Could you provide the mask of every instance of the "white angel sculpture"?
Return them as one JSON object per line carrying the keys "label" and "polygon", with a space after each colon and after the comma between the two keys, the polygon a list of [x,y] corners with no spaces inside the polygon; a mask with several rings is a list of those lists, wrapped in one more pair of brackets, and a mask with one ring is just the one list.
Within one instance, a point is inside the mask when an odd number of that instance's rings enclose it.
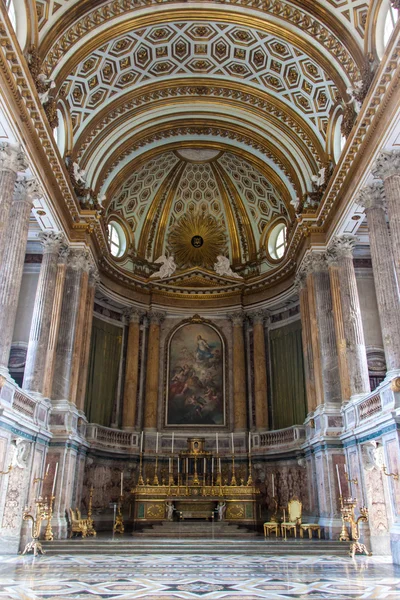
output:
{"label": "white angel sculpture", "polygon": [[217,274],[221,276],[227,276],[235,278],[242,279],[242,277],[236,273],[232,271],[228,258],[219,254],[217,257],[217,261],[214,265],[214,269]]}
{"label": "white angel sculpture", "polygon": [[150,278],[159,277],[162,279],[170,277],[174,273],[177,268],[173,256],[170,256],[168,259],[165,255],[161,255],[155,262],[157,264],[162,264],[159,270],[151,275]]}
{"label": "white angel sculpture", "polygon": [[85,181],[86,174],[85,170],[80,168],[77,162],[73,162],[73,173],[75,180],[77,184],[86,184],[86,179]]}
{"label": "white angel sculpture", "polygon": [[315,183],[317,187],[321,187],[325,182],[325,177],[326,167],[321,167],[318,172],[318,175],[313,175],[311,178],[311,180]]}
{"label": "white angel sculpture", "polygon": [[41,104],[43,105],[49,102],[51,89],[55,89],[56,85],[55,81],[51,79],[47,79],[45,74],[43,73],[42,73],[38,75],[38,78],[41,84],[42,89],[46,87],[45,91],[42,91],[38,93]]}
{"label": "white angel sculpture", "polygon": [[356,96],[358,92],[360,92],[361,89],[363,84],[361,80],[359,81],[355,82],[354,87],[349,87],[345,90],[350,97],[350,101],[346,103],[349,104],[353,103],[354,108],[357,114],[361,111],[362,104],[363,103],[358,100]]}

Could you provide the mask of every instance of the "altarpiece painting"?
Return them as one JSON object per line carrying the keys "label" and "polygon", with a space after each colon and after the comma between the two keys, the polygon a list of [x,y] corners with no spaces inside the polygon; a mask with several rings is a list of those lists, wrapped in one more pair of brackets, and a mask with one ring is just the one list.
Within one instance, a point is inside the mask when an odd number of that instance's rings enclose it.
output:
{"label": "altarpiece painting", "polygon": [[187,323],[179,327],[169,339],[167,359],[166,421],[166,425],[183,426],[221,426],[225,424],[225,347],[223,339],[214,327],[205,323]]}

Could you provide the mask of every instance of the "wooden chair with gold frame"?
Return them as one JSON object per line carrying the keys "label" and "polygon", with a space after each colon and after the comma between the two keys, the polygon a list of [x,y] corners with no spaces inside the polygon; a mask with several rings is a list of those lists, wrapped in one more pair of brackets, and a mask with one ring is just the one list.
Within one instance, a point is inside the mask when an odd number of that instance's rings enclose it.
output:
{"label": "wooden chair with gold frame", "polygon": [[300,537],[303,538],[304,532],[304,531],[308,531],[309,539],[313,539],[312,538],[313,531],[317,531],[318,535],[318,538],[321,539],[321,528],[318,524],[312,523],[303,523],[305,524],[300,524]]}
{"label": "wooden chair with gold frame", "polygon": [[82,534],[82,538],[85,538],[87,535],[87,521],[81,518],[79,508],[74,511],[71,507],[67,510],[70,523],[69,522],[70,528],[70,538],[72,538],[73,534],[80,533]]}
{"label": "wooden chair with gold frame", "polygon": [[294,533],[294,537],[297,538],[297,525],[301,526],[302,506],[302,502],[294,497],[288,504],[288,520],[281,523],[282,536],[285,531],[290,533],[292,530]]}

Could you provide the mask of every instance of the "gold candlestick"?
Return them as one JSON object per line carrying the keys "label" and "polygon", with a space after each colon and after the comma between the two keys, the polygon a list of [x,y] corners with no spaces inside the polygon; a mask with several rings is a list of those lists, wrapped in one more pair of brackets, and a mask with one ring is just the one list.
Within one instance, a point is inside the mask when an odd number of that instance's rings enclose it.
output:
{"label": "gold candlestick", "polygon": [[218,454],[216,459],[217,461],[217,474],[215,484],[216,486],[220,486],[221,488],[222,482],[222,478],[220,460]]}
{"label": "gold candlestick", "polygon": [[237,484],[237,482],[235,474],[235,456],[236,455],[232,454],[232,471],[231,486],[236,486]]}
{"label": "gold candlestick", "polygon": [[144,453],[140,452],[140,456],[139,471],[138,485],[140,485],[140,486],[144,485],[143,472],[142,473],[143,467],[143,454]]}
{"label": "gold candlestick", "polygon": [[49,501],[47,523],[45,531],[44,539],[47,541],[53,541],[53,538],[54,539],[51,525],[51,521],[53,512],[53,505],[55,497],[55,496],[51,495],[49,499]]}
{"label": "gold candlestick", "polygon": [[157,486],[159,485],[158,472],[158,455],[156,455],[155,468],[154,472],[153,485]]}
{"label": "gold candlestick", "polygon": [[124,526],[123,517],[121,509],[123,498],[121,494],[120,499],[118,506],[117,513],[115,523],[113,529],[114,533],[118,533],[123,534],[124,532]]}
{"label": "gold candlestick", "polygon": [[248,471],[248,473],[247,486],[251,486],[253,485],[252,470],[251,457],[251,453],[249,452]]}
{"label": "gold candlestick", "polygon": [[194,461],[194,471],[193,484],[195,485],[199,485],[200,483],[199,478],[198,480],[197,463],[197,456],[195,456]]}
{"label": "gold candlestick", "polygon": [[274,512],[273,513],[270,519],[271,522],[278,522],[278,501],[277,497],[272,497],[272,501],[274,502],[275,506]]}
{"label": "gold candlestick", "polygon": [[357,504],[357,499],[353,498],[341,499],[341,509],[343,522],[347,522],[350,523],[351,540],[353,543],[351,544],[349,553],[352,558],[354,558],[355,554],[364,554],[368,556],[372,554],[367,550],[366,546],[359,541],[360,536],[359,531],[359,522],[368,522],[368,509],[365,507],[360,507],[360,515],[356,520],[354,512]]}

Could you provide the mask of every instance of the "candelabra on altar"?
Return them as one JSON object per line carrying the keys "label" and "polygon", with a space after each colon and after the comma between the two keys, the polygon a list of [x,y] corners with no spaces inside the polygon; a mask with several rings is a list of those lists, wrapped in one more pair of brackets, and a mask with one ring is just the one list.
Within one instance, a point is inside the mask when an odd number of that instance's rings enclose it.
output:
{"label": "candelabra on altar", "polygon": [[124,532],[124,524],[122,512],[121,510],[123,498],[122,494],[119,499],[118,507],[114,525],[113,529],[114,533],[118,533],[123,534]]}
{"label": "candelabra on altar", "polygon": [[[340,496],[342,519],[342,531],[339,538],[340,541],[352,541],[349,553],[354,559],[355,554],[364,554],[368,556],[373,554],[367,550],[366,546],[359,541],[360,536],[359,529],[359,522],[368,522],[368,509],[365,507],[360,507],[360,514],[356,520],[355,514],[355,508],[357,505],[357,498],[344,498]],[[345,523],[350,523],[350,533],[351,537],[349,537]]]}
{"label": "candelabra on altar", "polygon": [[94,527],[94,523],[92,517],[92,511],[93,491],[93,487],[92,485],[89,491],[89,498],[87,514],[87,535],[94,536],[94,538],[97,534],[97,533]]}

